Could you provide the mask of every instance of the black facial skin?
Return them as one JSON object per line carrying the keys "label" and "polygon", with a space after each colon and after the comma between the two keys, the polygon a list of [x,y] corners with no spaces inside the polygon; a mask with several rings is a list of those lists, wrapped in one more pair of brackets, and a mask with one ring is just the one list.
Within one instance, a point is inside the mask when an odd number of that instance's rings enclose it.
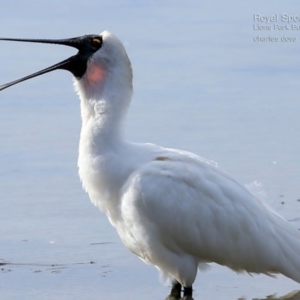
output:
{"label": "black facial skin", "polygon": [[0,86],[0,91],[18,83],[40,75],[59,69],[70,71],[78,80],[85,74],[87,67],[87,62],[96,51],[102,47],[103,41],[102,37],[99,35],[86,35],[84,36],[74,38],[57,40],[39,39],[22,39],[0,38],[0,40],[7,41],[29,42],[38,43],[56,44],[68,46],[73,47],[79,50],[77,54],[59,63],[37,72],[22,78]]}

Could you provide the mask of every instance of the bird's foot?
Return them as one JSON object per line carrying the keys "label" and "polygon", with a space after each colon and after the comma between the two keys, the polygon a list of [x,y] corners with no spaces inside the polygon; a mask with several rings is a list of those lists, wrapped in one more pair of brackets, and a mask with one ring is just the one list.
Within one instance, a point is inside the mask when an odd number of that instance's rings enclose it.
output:
{"label": "bird's foot", "polygon": [[165,299],[168,300],[181,300],[181,299],[180,295],[179,297],[173,296],[171,294]]}
{"label": "bird's foot", "polygon": [[173,284],[170,295],[165,299],[168,300],[194,300],[192,296],[193,291],[192,287],[184,287],[183,296],[181,299],[181,291],[182,287],[180,283],[176,281]]}
{"label": "bird's foot", "polygon": [[180,299],[182,300],[194,300],[192,296],[193,291],[192,287],[184,287],[184,293],[183,298]]}
{"label": "bird's foot", "polygon": [[182,300],[193,300],[195,299],[191,296],[184,296],[184,297],[180,299]]}
{"label": "bird's foot", "polygon": [[181,298],[181,285],[180,283],[176,281],[173,285],[171,291],[170,295],[165,299],[167,300],[180,300]]}

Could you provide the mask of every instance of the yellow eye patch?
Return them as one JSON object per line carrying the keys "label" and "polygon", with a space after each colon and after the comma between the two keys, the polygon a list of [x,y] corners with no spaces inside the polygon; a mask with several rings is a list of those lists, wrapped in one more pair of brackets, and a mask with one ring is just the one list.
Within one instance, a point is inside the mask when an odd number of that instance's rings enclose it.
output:
{"label": "yellow eye patch", "polygon": [[103,42],[101,37],[92,37],[90,41],[91,45],[92,48],[95,53],[99,48],[101,48]]}
{"label": "yellow eye patch", "polygon": [[93,42],[96,43],[97,43],[101,44],[101,40],[98,38],[93,38]]}

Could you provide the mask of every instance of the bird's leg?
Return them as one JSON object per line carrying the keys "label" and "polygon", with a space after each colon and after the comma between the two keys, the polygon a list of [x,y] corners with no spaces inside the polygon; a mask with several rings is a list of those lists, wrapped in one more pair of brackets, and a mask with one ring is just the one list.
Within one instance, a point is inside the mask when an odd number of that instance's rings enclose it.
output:
{"label": "bird's leg", "polygon": [[170,295],[165,299],[168,300],[179,300],[181,297],[181,284],[179,282],[175,281],[174,280],[172,287]]}
{"label": "bird's leg", "polygon": [[192,294],[193,292],[192,286],[190,287],[184,287],[184,292],[182,300],[193,300]]}

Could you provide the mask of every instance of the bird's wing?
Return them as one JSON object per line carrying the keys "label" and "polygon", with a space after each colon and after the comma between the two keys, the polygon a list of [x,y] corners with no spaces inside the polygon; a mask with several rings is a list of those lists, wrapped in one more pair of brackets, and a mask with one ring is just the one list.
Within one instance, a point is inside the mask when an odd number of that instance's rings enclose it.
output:
{"label": "bird's wing", "polygon": [[[249,272],[283,272],[279,266],[280,256],[293,256],[292,261],[299,260],[300,252],[295,257],[294,252],[300,249],[300,236],[299,231],[282,218],[266,208],[258,198],[228,175],[206,161],[191,155],[169,151],[158,156],[152,161],[144,165],[134,172],[123,187],[122,194],[121,211],[124,222],[120,235],[127,247],[147,261],[156,264],[151,257],[156,255],[157,249],[163,249],[175,255],[189,254],[201,261],[214,262],[227,266],[235,270],[245,270]],[[290,236],[294,239],[296,243],[290,243]]]}

